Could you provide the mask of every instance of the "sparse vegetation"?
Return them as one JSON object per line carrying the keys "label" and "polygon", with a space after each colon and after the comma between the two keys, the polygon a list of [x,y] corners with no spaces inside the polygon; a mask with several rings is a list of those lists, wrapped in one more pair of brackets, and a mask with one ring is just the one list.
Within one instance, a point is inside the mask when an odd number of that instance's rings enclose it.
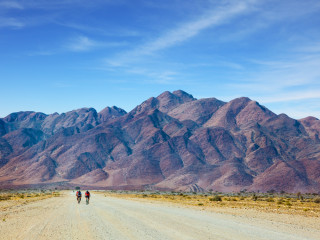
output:
{"label": "sparse vegetation", "polygon": [[297,194],[292,194],[283,192],[283,194],[274,191],[267,193],[257,193],[244,191],[237,193],[228,193],[214,192],[212,191],[203,193],[187,192],[172,192],[150,191],[139,192],[121,191],[104,191],[103,194],[107,197],[111,195],[116,197],[133,198],[139,198],[144,199],[144,201],[150,200],[157,201],[164,201],[176,204],[180,204],[192,206],[201,206],[205,209],[215,208],[252,209],[259,209],[259,211],[275,211],[279,213],[302,214],[300,215],[316,216],[320,217],[320,196],[317,194],[299,194],[299,199]]}
{"label": "sparse vegetation", "polygon": [[252,199],[253,201],[257,201],[258,200],[258,196],[257,196],[254,194],[253,193]]}
{"label": "sparse vegetation", "polygon": [[7,195],[0,195],[0,201],[4,201],[12,199],[11,198],[11,196]]}
{"label": "sparse vegetation", "polygon": [[222,198],[219,196],[217,195],[211,198],[208,199],[211,201],[222,201]]}
{"label": "sparse vegetation", "polygon": [[274,198],[270,197],[265,200],[268,202],[274,202]]}
{"label": "sparse vegetation", "polygon": [[55,192],[47,190],[34,191],[30,190],[22,190],[20,191],[0,191],[0,201],[8,201],[12,200],[16,201],[20,200],[27,201],[32,201],[39,200],[51,197],[58,197],[60,196],[60,192],[57,191]]}
{"label": "sparse vegetation", "polygon": [[284,202],[282,198],[280,198],[279,200],[278,198],[277,204],[283,204],[283,202]]}

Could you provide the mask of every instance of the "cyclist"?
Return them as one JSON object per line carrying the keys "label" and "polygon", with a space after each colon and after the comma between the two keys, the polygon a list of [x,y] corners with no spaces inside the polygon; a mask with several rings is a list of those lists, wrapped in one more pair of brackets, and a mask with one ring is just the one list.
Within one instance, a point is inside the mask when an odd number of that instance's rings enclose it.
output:
{"label": "cyclist", "polygon": [[76,192],[76,195],[78,203],[80,203],[82,194],[80,190]]}
{"label": "cyclist", "polygon": [[90,194],[91,193],[87,190],[85,193],[86,203],[89,204]]}

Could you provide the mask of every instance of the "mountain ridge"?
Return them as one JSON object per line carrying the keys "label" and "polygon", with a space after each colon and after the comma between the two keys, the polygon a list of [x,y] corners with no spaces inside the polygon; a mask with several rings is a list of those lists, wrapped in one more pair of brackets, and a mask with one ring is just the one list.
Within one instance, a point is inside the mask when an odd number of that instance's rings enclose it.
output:
{"label": "mountain ridge", "polygon": [[257,102],[245,97],[238,98],[225,103],[215,98],[197,99],[182,90],[172,92],[166,91],[158,96],[150,98],[128,112],[116,107],[107,107],[99,112],[92,108],[83,108],[65,113],[47,115],[42,113],[28,112],[13,113],[0,120],[0,182],[2,186],[11,187],[59,185],[68,186],[83,185],[91,188],[114,189],[160,189],[190,191],[235,191],[248,190],[257,191],[320,192],[320,120],[311,116],[300,120],[293,119],[284,114],[277,115]]}

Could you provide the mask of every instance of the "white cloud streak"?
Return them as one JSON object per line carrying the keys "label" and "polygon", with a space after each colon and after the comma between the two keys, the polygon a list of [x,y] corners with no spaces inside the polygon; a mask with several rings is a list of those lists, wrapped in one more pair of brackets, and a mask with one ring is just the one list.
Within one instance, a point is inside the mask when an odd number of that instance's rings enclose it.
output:
{"label": "white cloud streak", "polygon": [[85,36],[78,36],[69,43],[67,44],[66,48],[71,51],[80,52],[92,50],[92,49],[97,47],[100,44],[97,42],[92,40]]}
{"label": "white cloud streak", "polygon": [[24,8],[20,3],[12,1],[3,1],[5,2],[0,2],[0,8],[15,9],[22,9]]}
{"label": "white cloud streak", "polygon": [[206,29],[212,27],[221,25],[242,14],[245,14],[254,10],[253,4],[256,2],[253,0],[246,0],[248,1],[234,2],[225,4],[221,6],[215,7],[211,10],[207,11],[201,16],[193,21],[188,21],[179,25],[178,27],[171,29],[164,33],[160,36],[130,51],[122,53],[114,59],[110,59],[106,61],[109,65],[114,66],[120,66],[131,60],[128,59],[136,59],[142,56],[146,55],[150,55],[158,51],[174,46],[178,44],[186,41],[196,36]]}
{"label": "white cloud streak", "polygon": [[237,89],[250,92],[257,92],[262,94],[271,93],[284,90],[289,91],[288,88],[311,86],[320,82],[320,55],[315,55],[304,54],[300,55],[287,56],[287,57],[293,59],[267,61],[257,60],[250,60],[249,63],[252,67],[252,70],[246,70],[246,79],[242,78],[238,80],[242,83],[229,84],[228,86]]}
{"label": "white cloud streak", "polygon": [[167,48],[189,39],[197,35],[202,31],[208,28],[216,25],[220,25],[226,21],[228,21],[232,18],[240,14],[242,14],[250,9],[249,4],[245,2],[239,2],[230,6],[229,4],[225,7],[220,7],[217,11],[217,9],[211,11],[198,19],[194,21],[183,24],[177,28],[171,30],[166,33],[162,36],[149,43],[148,43],[136,51],[142,54],[149,54],[159,50]]}
{"label": "white cloud streak", "polygon": [[25,26],[25,24],[19,20],[14,18],[0,18],[0,27],[6,27],[21,28]]}
{"label": "white cloud streak", "polygon": [[274,94],[273,96],[265,97],[256,97],[260,99],[258,100],[264,103],[270,103],[287,102],[303,100],[312,99],[320,99],[320,90],[302,90],[300,91],[294,91],[278,94]]}
{"label": "white cloud streak", "polygon": [[307,46],[297,48],[296,51],[299,52],[315,53],[320,53],[320,42],[316,42],[311,44],[310,44]]}
{"label": "white cloud streak", "polygon": [[93,50],[99,48],[116,47],[123,46],[127,44],[126,42],[110,42],[96,41],[87,37],[88,36],[78,36],[73,39],[69,40],[65,47],[68,51],[80,52],[84,52]]}
{"label": "white cloud streak", "polygon": [[25,9],[37,9],[46,10],[48,11],[53,10],[57,11],[72,8],[73,10],[77,8],[88,9],[97,8],[101,8],[101,6],[108,5],[119,5],[123,4],[124,0],[116,0],[118,1],[110,0],[93,0],[89,1],[85,0],[51,0],[53,1],[47,0],[19,0],[19,5],[23,7]]}

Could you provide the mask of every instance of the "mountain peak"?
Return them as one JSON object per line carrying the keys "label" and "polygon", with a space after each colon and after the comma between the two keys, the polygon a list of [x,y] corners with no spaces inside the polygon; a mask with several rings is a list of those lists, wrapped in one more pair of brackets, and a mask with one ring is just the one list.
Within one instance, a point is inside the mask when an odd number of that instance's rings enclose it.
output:
{"label": "mountain peak", "polygon": [[157,99],[159,102],[159,110],[166,113],[170,111],[180,105],[184,103],[196,100],[196,99],[192,97],[193,96],[181,90],[177,90],[172,93],[168,91],[166,91],[161,94],[157,97]]}
{"label": "mountain peak", "polygon": [[105,122],[109,120],[114,119],[118,117],[120,117],[126,114],[126,111],[122,109],[115,106],[111,106],[113,107],[107,107],[102,110],[98,113],[98,117],[100,121],[101,122]]}
{"label": "mountain peak", "polygon": [[196,100],[196,99],[192,97],[193,96],[181,90],[178,90],[171,93],[170,91],[166,91],[162,93],[156,97],[152,97],[148,99],[139,105],[130,112],[132,114],[139,114],[143,112],[147,112],[151,110],[157,109],[165,113],[167,113],[175,108],[180,105],[184,103]]}
{"label": "mountain peak", "polygon": [[182,90],[175,90],[177,91],[173,91],[173,94],[185,100],[185,101],[190,100],[188,101],[196,100],[192,95]]}
{"label": "mountain peak", "polygon": [[306,121],[310,122],[313,121],[311,122],[315,121],[319,121],[319,119],[315,117],[311,116],[310,116],[303,118],[298,121]]}
{"label": "mountain peak", "polygon": [[39,112],[29,111],[21,111],[19,112],[15,112],[10,114],[4,118],[5,121],[10,122],[18,122],[23,121],[28,119],[32,119],[43,120],[47,115],[43,113]]}

